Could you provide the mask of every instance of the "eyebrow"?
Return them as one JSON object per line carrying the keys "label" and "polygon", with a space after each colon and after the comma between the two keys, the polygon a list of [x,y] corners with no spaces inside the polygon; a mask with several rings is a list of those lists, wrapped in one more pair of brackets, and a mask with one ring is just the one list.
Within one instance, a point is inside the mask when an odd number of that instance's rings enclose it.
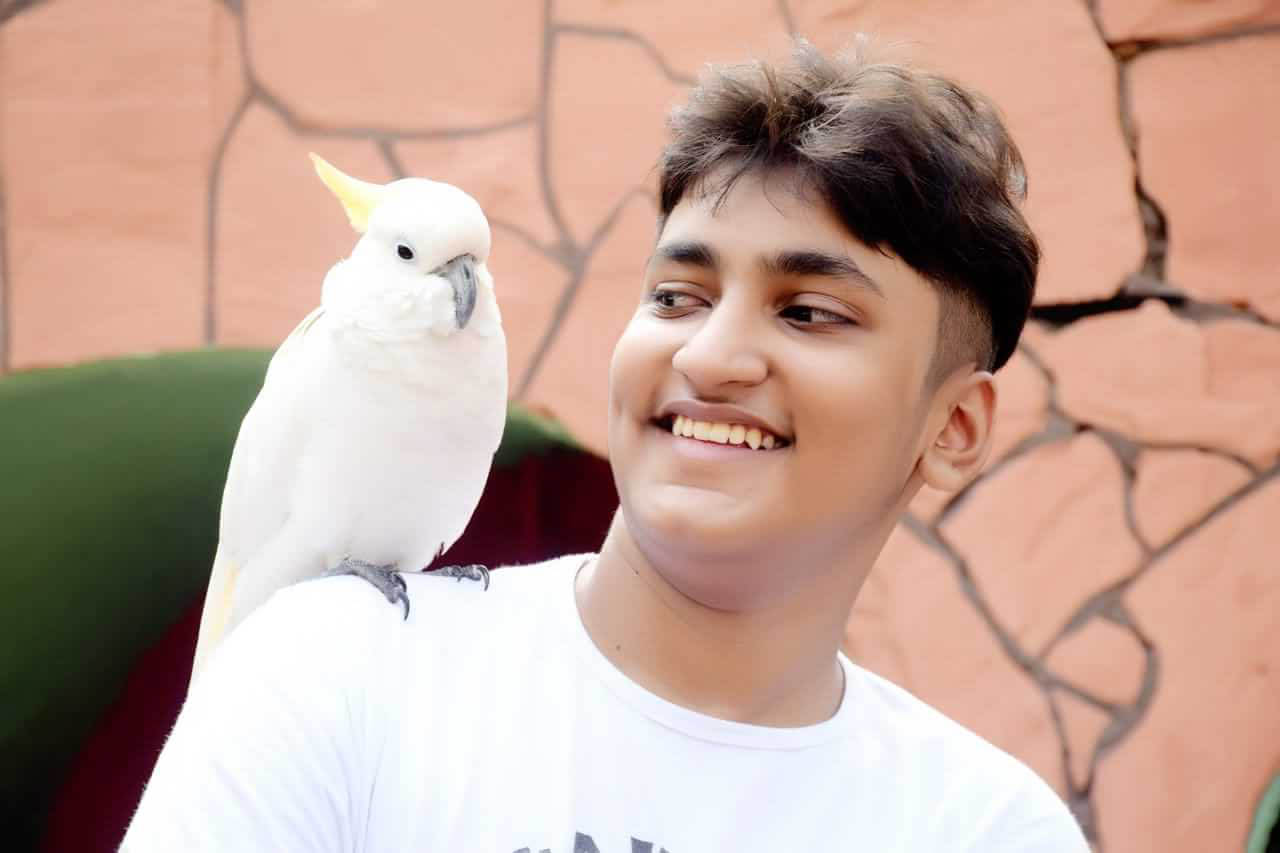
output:
{"label": "eyebrow", "polygon": [[801,277],[818,277],[842,280],[872,292],[883,298],[884,294],[879,285],[848,257],[815,250],[783,251],[774,256],[762,259],[762,267],[766,272],[777,275]]}
{"label": "eyebrow", "polygon": [[[844,281],[884,298],[884,293],[877,283],[846,256],[815,250],[787,250],[760,259],[760,265],[765,272],[772,275],[802,277],[818,277]],[[709,244],[696,241],[677,241],[657,246],[652,260],[672,262],[712,270],[720,268],[719,255]]]}
{"label": "eyebrow", "polygon": [[715,270],[719,267],[719,257],[715,250],[705,243],[692,241],[677,241],[659,246],[654,251],[654,260],[660,260]]}

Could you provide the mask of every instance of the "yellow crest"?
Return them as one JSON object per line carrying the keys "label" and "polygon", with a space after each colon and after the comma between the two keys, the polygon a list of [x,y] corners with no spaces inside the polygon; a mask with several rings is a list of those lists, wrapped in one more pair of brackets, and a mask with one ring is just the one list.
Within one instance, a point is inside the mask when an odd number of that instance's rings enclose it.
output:
{"label": "yellow crest", "polygon": [[352,225],[357,232],[363,233],[367,231],[369,219],[373,210],[381,201],[385,193],[385,188],[381,185],[358,180],[345,174],[314,153],[309,155],[320,178],[342,203]]}

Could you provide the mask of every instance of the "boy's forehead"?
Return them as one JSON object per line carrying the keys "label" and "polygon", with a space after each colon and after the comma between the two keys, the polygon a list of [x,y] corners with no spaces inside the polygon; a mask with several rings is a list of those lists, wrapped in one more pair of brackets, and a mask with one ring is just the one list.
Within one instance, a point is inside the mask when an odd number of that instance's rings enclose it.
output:
{"label": "boy's forehead", "polygon": [[820,192],[801,176],[791,169],[755,170],[741,173],[722,167],[691,187],[661,222],[656,242],[658,247],[672,241],[695,241],[720,245],[727,250],[767,254],[800,249],[847,250],[851,245],[874,252],[847,229]]}

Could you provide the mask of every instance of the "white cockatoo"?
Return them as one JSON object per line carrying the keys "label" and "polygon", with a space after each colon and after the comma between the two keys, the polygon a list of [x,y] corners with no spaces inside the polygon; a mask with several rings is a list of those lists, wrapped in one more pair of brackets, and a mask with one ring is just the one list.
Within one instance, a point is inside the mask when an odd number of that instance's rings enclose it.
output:
{"label": "white cockatoo", "polygon": [[[354,573],[370,581],[409,615],[404,579],[395,572],[422,570],[460,536],[477,506],[504,429],[508,386],[506,344],[491,277],[486,266],[491,237],[487,221],[478,203],[453,185],[412,177],[381,185],[352,179],[313,154],[317,174],[341,201],[353,227],[362,234],[348,258],[335,264],[324,278],[321,302],[292,332],[272,357],[262,388],[243,421],[233,450],[221,508],[219,540],[197,642],[193,680],[218,641],[276,590],[319,575]],[[444,574],[488,582],[488,571],[478,565],[440,569]]]}

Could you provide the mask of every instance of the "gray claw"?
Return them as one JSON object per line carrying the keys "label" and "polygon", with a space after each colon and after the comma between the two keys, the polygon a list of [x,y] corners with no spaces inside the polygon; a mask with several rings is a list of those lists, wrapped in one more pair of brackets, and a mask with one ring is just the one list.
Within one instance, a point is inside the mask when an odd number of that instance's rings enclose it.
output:
{"label": "gray claw", "polygon": [[477,564],[471,564],[464,566],[447,566],[432,570],[430,574],[446,577],[453,577],[460,581],[464,579],[483,582],[483,589],[487,590],[489,586],[489,571],[485,566]]}
{"label": "gray claw", "polygon": [[404,612],[403,618],[407,620],[410,609],[410,603],[404,578],[396,571],[395,563],[379,565],[347,557],[335,567],[328,572],[329,575],[354,575],[367,581],[382,593],[390,603],[403,602]]}

